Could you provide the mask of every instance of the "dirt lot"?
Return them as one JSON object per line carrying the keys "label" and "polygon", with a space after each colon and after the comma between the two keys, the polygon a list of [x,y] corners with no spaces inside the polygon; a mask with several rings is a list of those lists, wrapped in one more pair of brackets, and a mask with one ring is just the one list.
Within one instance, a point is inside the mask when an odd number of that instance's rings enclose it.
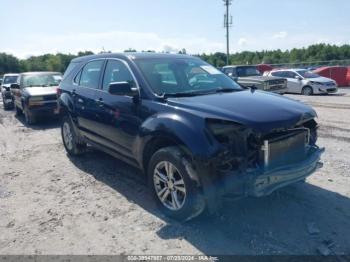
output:
{"label": "dirt lot", "polygon": [[25,127],[22,118],[16,118],[13,111],[4,111],[0,108],[0,254],[314,254],[321,253],[350,254],[350,90],[343,89],[337,95],[308,97],[289,95],[293,98],[304,101],[314,106],[319,115],[319,122],[321,126],[319,144],[327,148],[323,158],[325,167],[308,179],[307,183],[288,188],[261,199],[248,199],[232,202],[226,202],[220,215],[200,217],[186,224],[181,224],[168,220],[158,212],[146,189],[144,177],[135,169],[105,154],[93,151],[81,158],[68,159],[61,142],[59,124],[55,121],[46,121],[34,127]]}

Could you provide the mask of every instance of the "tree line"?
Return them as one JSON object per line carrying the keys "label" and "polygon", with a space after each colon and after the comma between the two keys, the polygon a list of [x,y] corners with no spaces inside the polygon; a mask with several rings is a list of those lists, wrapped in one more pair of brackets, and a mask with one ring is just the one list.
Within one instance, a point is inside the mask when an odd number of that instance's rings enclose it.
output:
{"label": "tree line", "polygon": [[[284,51],[279,50],[254,52],[246,51],[241,52],[230,55],[229,61],[231,65],[255,64],[306,64],[319,63],[321,66],[323,61],[334,61],[335,65],[340,60],[349,60],[344,62],[350,65],[350,45],[344,45],[340,46],[325,44],[315,44],[317,45],[312,45],[306,48],[296,48]],[[204,54],[200,55],[201,58],[209,63],[218,67],[223,67],[226,63],[226,54],[218,52],[210,55]]]}
{"label": "tree line", "polygon": [[[311,63],[322,61],[330,61],[349,60],[345,62],[350,64],[350,45],[344,45],[340,46],[325,44],[318,44],[303,48],[296,48],[284,51],[279,50],[267,51],[256,51],[258,52],[245,51],[232,54],[229,58],[230,64],[234,65],[245,64],[259,64],[264,63],[266,64]],[[51,71],[64,72],[71,60],[77,57],[92,54],[94,53],[90,51],[83,51],[85,52],[80,52],[76,55],[59,53],[57,54],[47,54],[39,56],[32,56],[26,59],[19,59],[12,55],[4,53],[0,53],[0,75],[5,73],[16,72],[41,71]],[[226,57],[226,53],[217,52],[212,54],[199,54],[198,56],[209,63],[217,67],[221,67],[225,65]],[[187,50],[183,49],[178,53],[185,54]],[[129,49],[124,52],[134,52],[134,49]],[[152,52],[150,49],[145,52]]]}

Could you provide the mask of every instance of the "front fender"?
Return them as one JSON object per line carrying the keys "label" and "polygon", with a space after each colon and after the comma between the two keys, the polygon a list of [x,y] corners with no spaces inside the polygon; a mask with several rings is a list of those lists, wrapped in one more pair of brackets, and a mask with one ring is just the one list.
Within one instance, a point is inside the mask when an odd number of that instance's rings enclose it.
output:
{"label": "front fender", "polygon": [[202,119],[188,119],[176,114],[167,113],[163,114],[160,114],[153,116],[145,121],[140,128],[140,133],[137,139],[136,144],[138,160],[143,160],[143,151],[148,142],[155,138],[167,138],[181,145],[185,146],[195,160],[203,161],[208,159],[214,152],[213,145],[205,132],[206,132],[205,121]]}

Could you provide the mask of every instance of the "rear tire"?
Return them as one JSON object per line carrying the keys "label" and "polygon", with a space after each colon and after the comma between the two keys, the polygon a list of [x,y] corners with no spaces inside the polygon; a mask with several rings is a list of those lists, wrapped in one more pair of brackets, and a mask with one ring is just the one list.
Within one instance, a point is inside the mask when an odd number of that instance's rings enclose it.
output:
{"label": "rear tire", "polygon": [[61,133],[63,144],[68,154],[72,156],[76,156],[80,155],[86,151],[86,147],[87,147],[86,143],[81,140],[75,130],[74,124],[69,116],[64,116],[62,121],[61,132]]}
{"label": "rear tire", "polygon": [[304,86],[306,87],[303,87],[302,91],[302,95],[309,96],[313,95],[313,91],[312,87],[308,86]]}
{"label": "rear tire", "polygon": [[158,150],[152,157],[148,166],[148,175],[149,185],[154,198],[162,212],[166,215],[174,219],[181,221],[187,221],[201,214],[206,206],[205,201],[196,183],[190,178],[183,160],[184,160],[184,155],[179,147],[173,146],[175,147],[168,147]]}

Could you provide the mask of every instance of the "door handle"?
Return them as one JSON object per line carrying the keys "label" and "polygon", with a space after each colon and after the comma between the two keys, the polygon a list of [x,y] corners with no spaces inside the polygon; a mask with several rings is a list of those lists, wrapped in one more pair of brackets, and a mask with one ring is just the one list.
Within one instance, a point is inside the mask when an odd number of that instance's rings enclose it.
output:
{"label": "door handle", "polygon": [[98,105],[99,107],[103,107],[104,106],[103,101],[103,99],[101,98],[97,99],[95,101]]}
{"label": "door handle", "polygon": [[77,102],[83,104],[84,102],[84,100],[80,98],[76,101],[79,101]]}

